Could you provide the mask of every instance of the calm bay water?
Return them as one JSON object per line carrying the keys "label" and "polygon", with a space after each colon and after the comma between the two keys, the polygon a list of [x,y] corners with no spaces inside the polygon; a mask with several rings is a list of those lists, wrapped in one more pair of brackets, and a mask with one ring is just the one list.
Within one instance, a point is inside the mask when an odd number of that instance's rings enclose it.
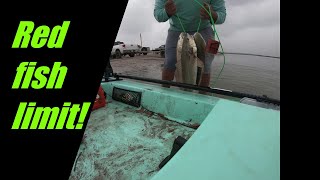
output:
{"label": "calm bay water", "polygon": [[[228,89],[234,91],[256,95],[266,95],[271,98],[280,99],[280,59],[276,59],[261,57],[238,55],[226,55],[226,63],[220,77],[215,85],[216,88]],[[164,59],[156,55],[146,55],[148,56],[124,57],[121,59],[112,59],[111,62],[114,72],[129,75],[157,79],[161,79],[161,70]],[[223,55],[217,55],[212,65],[211,82],[211,86],[214,84],[221,69],[223,64]]]}

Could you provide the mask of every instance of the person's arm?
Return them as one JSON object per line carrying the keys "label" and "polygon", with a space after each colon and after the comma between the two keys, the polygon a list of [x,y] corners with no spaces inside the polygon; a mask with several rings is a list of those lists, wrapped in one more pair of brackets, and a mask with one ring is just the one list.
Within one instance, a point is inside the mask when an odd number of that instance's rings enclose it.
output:
{"label": "person's arm", "polygon": [[154,15],[155,19],[159,22],[165,22],[170,18],[167,13],[165,9],[165,3],[168,1],[166,0],[155,0]]}
{"label": "person's arm", "polygon": [[211,0],[210,3],[211,7],[213,7],[214,12],[212,14],[215,24],[223,24],[225,22],[226,16],[226,12],[225,1],[223,0]]}

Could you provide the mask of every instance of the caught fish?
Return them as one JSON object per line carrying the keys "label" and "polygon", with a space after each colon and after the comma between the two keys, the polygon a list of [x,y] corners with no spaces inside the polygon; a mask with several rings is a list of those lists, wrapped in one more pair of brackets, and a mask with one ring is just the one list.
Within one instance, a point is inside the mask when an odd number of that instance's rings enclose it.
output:
{"label": "caught fish", "polygon": [[200,33],[196,32],[193,36],[196,44],[197,50],[197,58],[198,56],[197,64],[198,68],[197,73],[197,79],[196,84],[198,85],[200,84],[202,75],[204,70],[205,54],[206,42]]}
{"label": "caught fish", "polygon": [[[197,32],[194,36],[184,32],[183,32],[179,35],[179,39],[177,45],[177,57],[176,70],[175,74],[176,82],[194,85],[199,85],[199,83],[201,79],[202,71],[204,67],[204,49],[205,45],[203,47],[203,40],[202,36],[198,33]],[[199,55],[203,60],[199,59]],[[186,90],[189,91],[191,90]]]}

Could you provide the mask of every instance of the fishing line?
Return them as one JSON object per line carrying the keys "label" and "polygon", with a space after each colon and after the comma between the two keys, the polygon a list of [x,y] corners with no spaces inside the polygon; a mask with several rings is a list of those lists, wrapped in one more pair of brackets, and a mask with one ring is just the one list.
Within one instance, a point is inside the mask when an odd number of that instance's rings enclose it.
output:
{"label": "fishing line", "polygon": [[224,54],[224,50],[218,34],[216,30],[214,21],[212,16],[211,11],[210,5],[208,5],[209,9],[209,11],[197,0],[193,0],[197,3],[207,12],[210,17],[212,26],[213,26],[213,31],[215,36],[216,35],[218,39],[219,43],[220,42],[223,58],[224,56],[224,60],[223,65],[216,80],[213,84],[213,88],[214,86],[219,79],[222,72],[224,68],[225,64],[225,59],[226,59]]}
{"label": "fishing line", "polygon": [[[208,14],[210,16],[210,20],[213,27],[213,32],[214,36],[216,35],[221,47],[223,58],[224,59],[222,67],[215,82],[214,82],[212,86],[214,87],[217,82],[219,79],[221,75],[223,70],[224,70],[225,63],[226,61],[224,50],[222,44],[220,40],[220,38],[216,30],[214,21],[211,12],[210,14],[211,10],[210,5],[208,5],[209,9],[209,12],[198,0],[194,0],[194,2],[198,3]],[[184,32],[186,32],[182,22],[178,14],[176,13],[175,17],[176,15]],[[197,32],[199,32],[199,30],[201,23],[201,17],[198,25]]]}
{"label": "fishing line", "polygon": [[[177,16],[177,17],[184,32],[186,33],[186,32],[183,25],[181,20],[178,14],[174,15]],[[200,27],[201,23],[201,19],[200,17],[199,23],[197,28],[197,32],[199,32]]]}
{"label": "fishing line", "polygon": [[180,18],[178,14],[176,14],[177,17],[179,21],[184,32],[186,33],[186,32]]}
{"label": "fishing line", "polygon": [[199,32],[199,30],[201,23],[201,17],[198,25],[197,32]]}

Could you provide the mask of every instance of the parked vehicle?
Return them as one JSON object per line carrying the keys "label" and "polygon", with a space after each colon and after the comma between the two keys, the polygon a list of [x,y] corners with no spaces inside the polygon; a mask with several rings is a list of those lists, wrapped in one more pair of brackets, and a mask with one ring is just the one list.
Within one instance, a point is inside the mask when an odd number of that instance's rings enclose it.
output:
{"label": "parked vehicle", "polygon": [[128,55],[131,57],[134,57],[137,52],[138,54],[139,50],[140,52],[141,46],[137,44],[125,44],[125,46],[123,50],[123,56]]}
{"label": "parked vehicle", "polygon": [[121,58],[122,56],[129,55],[130,57],[134,57],[136,53],[140,52],[141,48],[141,46],[137,44],[125,44],[124,42],[120,41],[116,41],[112,49],[111,56],[115,58]]}
{"label": "parked vehicle", "polygon": [[165,45],[162,45],[157,48],[155,48],[156,53],[159,54],[160,52],[161,57],[163,57],[164,59],[165,55]]}
{"label": "parked vehicle", "polygon": [[124,47],[125,49],[125,44],[123,42],[119,41],[115,42],[113,47],[112,49],[111,56],[114,58],[121,58],[121,57],[123,53]]}
{"label": "parked vehicle", "polygon": [[139,52],[139,55],[144,54],[142,55],[147,55],[150,51],[150,47],[141,47],[140,45],[141,48]]}

